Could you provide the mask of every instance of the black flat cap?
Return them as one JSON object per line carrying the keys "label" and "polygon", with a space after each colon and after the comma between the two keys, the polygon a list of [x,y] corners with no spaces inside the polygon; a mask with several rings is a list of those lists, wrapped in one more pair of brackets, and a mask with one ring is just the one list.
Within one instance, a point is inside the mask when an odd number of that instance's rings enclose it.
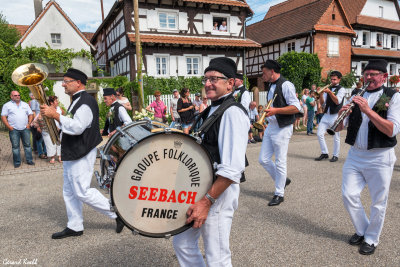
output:
{"label": "black flat cap", "polygon": [[205,69],[204,73],[208,72],[209,71],[217,71],[223,74],[228,78],[235,78],[236,72],[237,72],[237,68],[236,64],[232,59],[225,57],[219,57],[211,60],[208,67]]}
{"label": "black flat cap", "polygon": [[363,72],[366,70],[376,70],[384,72],[382,73],[387,73],[387,67],[388,63],[386,60],[382,59],[373,59],[369,60],[367,65],[364,69]]}
{"label": "black flat cap", "polygon": [[236,74],[235,78],[237,79],[244,80],[244,78],[243,74],[237,73]]}
{"label": "black flat cap", "polygon": [[88,78],[86,74],[79,70],[73,68],[69,68],[65,74],[64,73],[64,77],[68,77],[72,78],[76,80],[80,80],[82,83],[82,84],[86,85],[87,79]]}
{"label": "black flat cap", "polygon": [[341,72],[337,71],[332,71],[330,74],[330,76],[337,76],[340,80],[342,76]]}
{"label": "black flat cap", "polygon": [[275,71],[273,72],[280,73],[281,67],[281,66],[277,61],[273,60],[267,60],[262,67],[263,68],[265,68],[270,69]]}
{"label": "black flat cap", "polygon": [[104,88],[103,91],[103,96],[117,95],[116,94],[115,89],[113,88]]}

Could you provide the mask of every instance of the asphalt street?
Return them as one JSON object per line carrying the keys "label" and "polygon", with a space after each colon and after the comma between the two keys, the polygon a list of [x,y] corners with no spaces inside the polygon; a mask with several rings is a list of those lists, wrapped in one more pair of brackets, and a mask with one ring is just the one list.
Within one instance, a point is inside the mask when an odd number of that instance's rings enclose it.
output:
{"label": "asphalt street", "polygon": [[[372,256],[363,256],[358,253],[358,248],[347,244],[348,238],[355,232],[341,199],[341,188],[342,168],[349,146],[342,141],[341,152],[338,163],[330,163],[329,161],[317,162],[313,159],[321,153],[316,136],[306,136],[304,132],[295,134],[290,142],[288,156],[288,175],[293,181],[286,189],[285,200],[281,205],[272,208],[267,205],[274,192],[273,181],[258,163],[258,155],[261,144],[249,144],[247,154],[250,164],[246,171],[247,181],[241,185],[241,192],[238,209],[234,216],[231,237],[232,262],[234,266],[400,266],[400,162],[396,163],[393,175],[385,223],[378,247]],[[62,169],[47,169],[22,173],[3,174],[1,177],[0,198],[1,207],[0,212],[0,264],[11,265],[30,263],[39,266],[178,266],[172,244],[172,239],[154,239],[132,234],[126,227],[121,234],[115,234],[115,222],[84,205],[85,230],[82,236],[56,240],[51,240],[51,234],[64,229],[67,221],[65,207],[62,195]],[[370,202],[368,190],[364,190],[362,198],[368,211]],[[330,135],[327,139],[331,151],[333,141]],[[397,157],[400,157],[400,150],[396,148]],[[93,179],[92,185],[97,188],[97,183]]]}

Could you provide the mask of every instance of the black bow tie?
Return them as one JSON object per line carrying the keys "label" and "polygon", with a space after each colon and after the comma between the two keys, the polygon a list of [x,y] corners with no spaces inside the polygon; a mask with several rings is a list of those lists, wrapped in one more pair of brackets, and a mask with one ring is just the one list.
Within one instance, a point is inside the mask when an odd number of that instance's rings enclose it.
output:
{"label": "black bow tie", "polygon": [[226,98],[227,97],[224,97],[219,99],[215,101],[213,101],[211,102],[211,106],[218,106],[223,103]]}
{"label": "black bow tie", "polygon": [[81,92],[74,94],[72,97],[72,103],[74,101],[81,96],[82,92]]}
{"label": "black bow tie", "polygon": [[270,82],[271,85],[275,84],[281,79],[279,78],[273,82]]}
{"label": "black bow tie", "polygon": [[374,93],[379,91],[382,90],[382,87],[378,87],[378,88],[371,90],[366,90],[366,92],[370,93]]}

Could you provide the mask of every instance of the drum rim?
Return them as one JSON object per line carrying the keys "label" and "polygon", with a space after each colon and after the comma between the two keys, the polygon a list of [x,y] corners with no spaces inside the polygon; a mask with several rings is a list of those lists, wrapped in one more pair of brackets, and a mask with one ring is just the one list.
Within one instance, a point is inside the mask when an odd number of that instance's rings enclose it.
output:
{"label": "drum rim", "polygon": [[[111,181],[110,191],[110,195],[111,205],[115,210],[115,212],[119,218],[123,221],[126,227],[133,231],[143,236],[155,238],[164,238],[170,236],[176,235],[192,227],[194,222],[192,222],[174,230],[168,232],[158,233],[157,234],[143,231],[140,230],[127,223],[120,214],[115,204],[113,196],[113,188],[115,177]],[[122,162],[127,154],[139,144],[145,140],[154,136],[164,134],[177,134],[185,136],[190,138],[198,144],[203,150],[206,154],[210,162],[211,169],[213,169],[213,163],[210,152],[206,148],[202,143],[197,143],[196,138],[190,135],[184,133],[178,132],[168,132],[162,131],[164,132],[160,132],[151,134],[140,140],[134,145],[129,148],[119,161]],[[215,174],[214,170],[211,178],[214,182]],[[118,164],[115,170],[116,174],[120,165],[120,164]]]}

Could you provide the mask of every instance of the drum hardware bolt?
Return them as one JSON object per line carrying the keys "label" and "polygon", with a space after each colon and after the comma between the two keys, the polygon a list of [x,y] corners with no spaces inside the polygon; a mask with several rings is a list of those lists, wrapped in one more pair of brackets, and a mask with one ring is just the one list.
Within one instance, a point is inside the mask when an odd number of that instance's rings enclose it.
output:
{"label": "drum hardware bolt", "polygon": [[140,233],[136,230],[132,230],[132,234],[134,235],[138,235]]}
{"label": "drum hardware bolt", "polygon": [[200,137],[196,136],[195,135],[196,141],[196,143],[201,144],[202,143],[202,139]]}
{"label": "drum hardware bolt", "polygon": [[216,170],[218,166],[218,163],[216,162],[213,163],[213,168]]}
{"label": "drum hardware bolt", "polygon": [[118,211],[117,207],[112,205],[111,203],[111,199],[110,202],[110,211],[114,212],[118,212]]}
{"label": "drum hardware bolt", "polygon": [[164,131],[166,134],[171,134],[172,132],[171,128],[165,128]]}
{"label": "drum hardware bolt", "polygon": [[171,234],[168,234],[163,237],[166,239],[170,239],[171,238]]}

